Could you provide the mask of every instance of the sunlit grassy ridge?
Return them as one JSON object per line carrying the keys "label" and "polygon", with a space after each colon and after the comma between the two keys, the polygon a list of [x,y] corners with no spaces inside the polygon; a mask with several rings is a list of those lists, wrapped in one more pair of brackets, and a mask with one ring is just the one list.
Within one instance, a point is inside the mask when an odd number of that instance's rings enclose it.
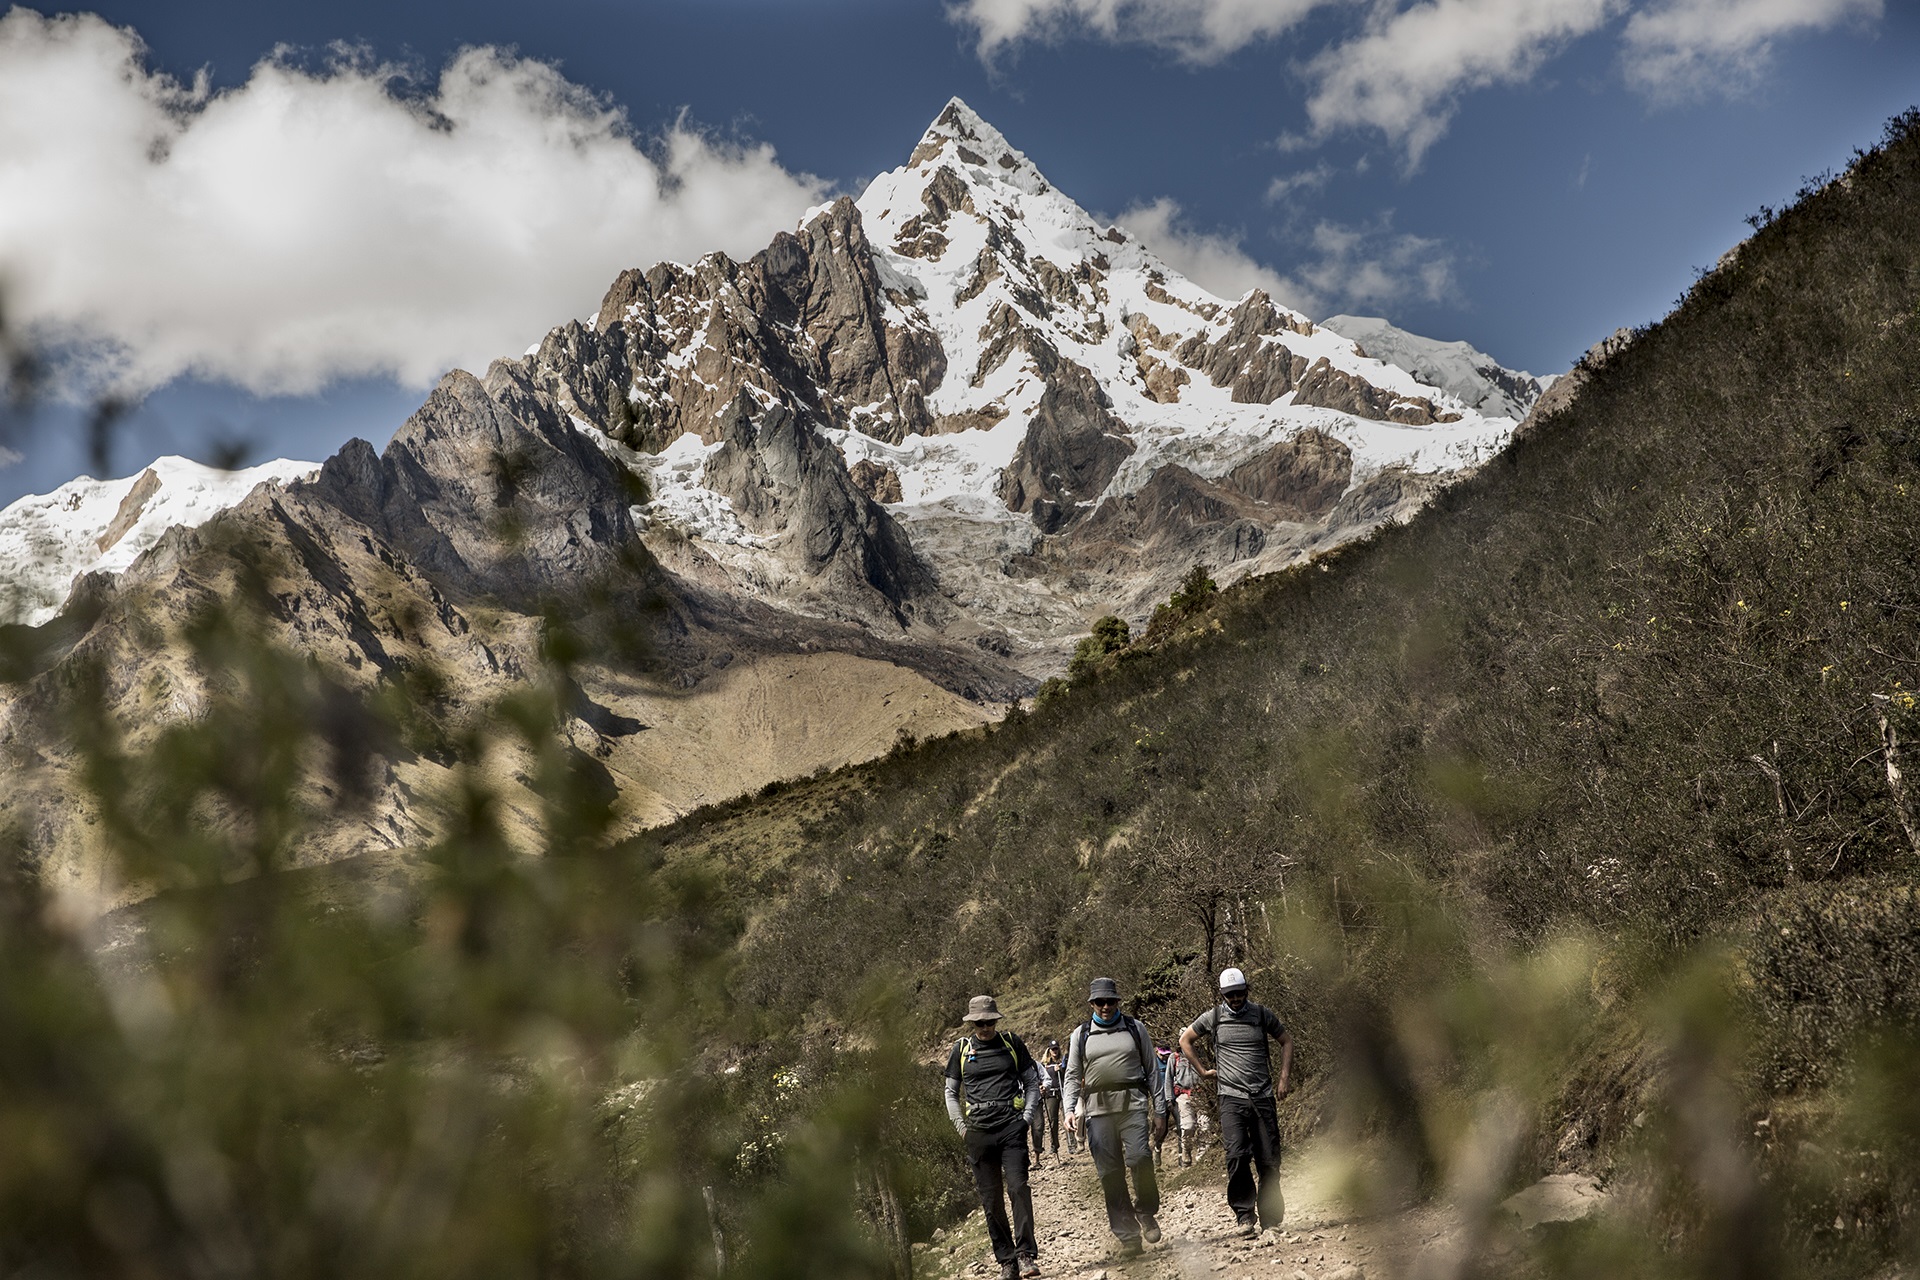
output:
{"label": "sunlit grassy ridge", "polygon": [[[1855,1164],[1809,1166],[1803,1145],[1858,1105],[1876,1068],[1853,1055],[1865,1036],[1910,1035],[1920,1010],[1920,800],[1897,775],[1916,776],[1920,630],[1920,116],[1908,114],[1843,174],[1777,215],[1592,377],[1576,399],[1414,520],[1311,566],[1228,591],[1170,639],[1123,651],[1030,714],[779,795],[699,814],[663,836],[669,858],[710,861],[747,880],[755,910],[731,989],[801,1020],[838,1017],[851,969],[897,977],[930,1035],[976,990],[1011,990],[1064,1024],[1088,974],[1117,975],[1164,1027],[1204,1006],[1204,964],[1244,960],[1295,1022],[1313,1105],[1294,1112],[1302,1128],[1332,1114],[1335,1073],[1372,1079],[1378,1105],[1417,1131],[1421,1176],[1439,1186],[1473,1126],[1446,1122],[1448,1089],[1517,1088],[1526,1117],[1506,1177],[1565,1167],[1614,1174],[1657,1147],[1679,1172],[1708,1138],[1656,1121],[1714,1109],[1689,1090],[1725,1087],[1723,1138],[1760,1172],[1728,1203],[1668,1196],[1642,1217],[1700,1242],[1751,1236],[1768,1265],[1868,1266],[1910,1229],[1912,1128],[1892,1128]],[[1566,1033],[1538,1031],[1475,984],[1543,953],[1581,956],[1577,981],[1542,977]],[[1762,1211],[1762,1187],[1791,1185],[1791,1211]],[[1494,1065],[1502,1054],[1528,1058],[1521,1090]],[[1426,1033],[1408,1020],[1434,1003]]]}

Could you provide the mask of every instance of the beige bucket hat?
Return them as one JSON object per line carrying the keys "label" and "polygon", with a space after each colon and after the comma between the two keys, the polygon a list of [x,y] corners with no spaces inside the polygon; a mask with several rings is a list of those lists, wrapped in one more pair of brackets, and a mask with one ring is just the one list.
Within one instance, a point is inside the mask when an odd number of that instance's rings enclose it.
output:
{"label": "beige bucket hat", "polygon": [[974,997],[970,1001],[968,1011],[962,1021],[968,1023],[1000,1020],[1001,1016],[993,996],[983,995]]}

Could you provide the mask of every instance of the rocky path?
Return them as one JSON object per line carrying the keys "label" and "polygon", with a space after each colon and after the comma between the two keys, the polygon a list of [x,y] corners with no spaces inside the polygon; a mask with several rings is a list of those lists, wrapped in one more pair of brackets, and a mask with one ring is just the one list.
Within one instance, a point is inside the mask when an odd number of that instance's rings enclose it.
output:
{"label": "rocky path", "polygon": [[[1216,1150],[1190,1169],[1163,1168],[1160,1179],[1162,1241],[1134,1259],[1121,1259],[1106,1224],[1103,1199],[1088,1155],[1049,1157],[1032,1175],[1040,1265],[1048,1280],[1173,1280],[1381,1280],[1400,1269],[1386,1263],[1391,1241],[1415,1242],[1445,1234],[1447,1224],[1431,1211],[1417,1210],[1394,1224],[1360,1224],[1315,1182],[1307,1159],[1290,1158],[1281,1171],[1287,1210],[1282,1228],[1250,1241],[1239,1236],[1224,1197],[1224,1176]],[[997,1277],[998,1271],[986,1242],[983,1217],[976,1211],[966,1222],[916,1250],[916,1277]]]}

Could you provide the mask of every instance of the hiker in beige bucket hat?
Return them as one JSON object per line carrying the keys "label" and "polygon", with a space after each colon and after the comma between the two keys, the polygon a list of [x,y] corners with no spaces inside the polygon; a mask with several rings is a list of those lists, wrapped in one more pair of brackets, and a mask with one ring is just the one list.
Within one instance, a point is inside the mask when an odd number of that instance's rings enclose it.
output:
{"label": "hiker in beige bucket hat", "polygon": [[992,995],[973,996],[963,1020],[969,1032],[956,1041],[947,1061],[945,1095],[948,1114],[964,1139],[1002,1280],[1039,1276],[1029,1177],[1028,1128],[1043,1102],[1040,1072],[1020,1036],[999,1029],[1000,1013]]}

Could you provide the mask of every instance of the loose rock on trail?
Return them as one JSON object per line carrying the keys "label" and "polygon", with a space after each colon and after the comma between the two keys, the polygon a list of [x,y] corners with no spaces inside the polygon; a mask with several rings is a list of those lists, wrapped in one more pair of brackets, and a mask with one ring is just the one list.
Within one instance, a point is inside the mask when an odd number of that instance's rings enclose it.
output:
{"label": "loose rock on trail", "polygon": [[[1107,1225],[1104,1204],[1090,1157],[1083,1151],[1074,1156],[1049,1156],[1031,1175],[1042,1274],[1060,1280],[1244,1280],[1381,1280],[1399,1269],[1387,1263],[1388,1242],[1433,1241],[1451,1229],[1444,1212],[1417,1208],[1389,1223],[1371,1222],[1363,1229],[1345,1207],[1314,1185],[1310,1161],[1290,1154],[1280,1176],[1287,1207],[1282,1227],[1251,1240],[1241,1237],[1225,1200],[1224,1177],[1216,1156],[1189,1169],[1166,1167],[1160,1171],[1162,1240],[1132,1259],[1123,1258]],[[916,1248],[915,1277],[996,1277],[999,1272],[986,1241],[982,1216],[977,1209],[963,1224]]]}

